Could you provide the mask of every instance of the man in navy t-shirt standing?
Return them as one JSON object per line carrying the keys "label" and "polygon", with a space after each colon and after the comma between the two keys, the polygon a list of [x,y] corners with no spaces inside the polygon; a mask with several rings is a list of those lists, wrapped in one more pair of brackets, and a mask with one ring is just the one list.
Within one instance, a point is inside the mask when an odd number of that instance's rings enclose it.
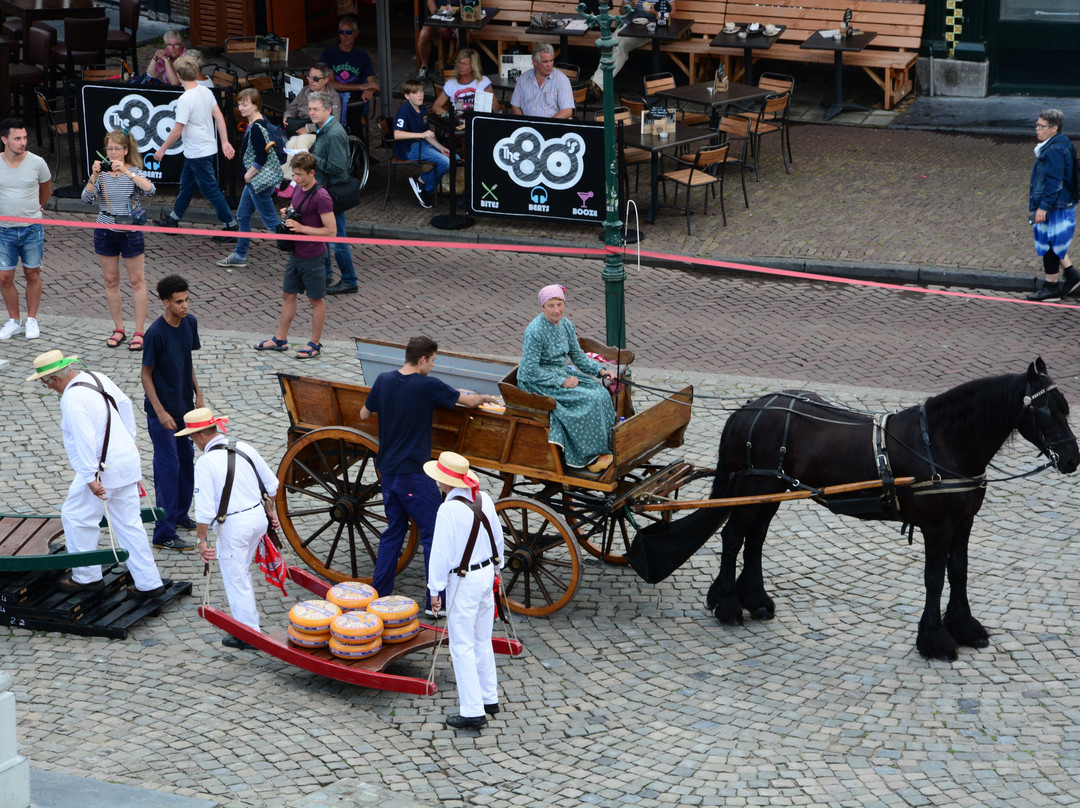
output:
{"label": "man in navy t-shirt standing", "polygon": [[157,293],[164,306],[164,314],[152,323],[145,333],[141,373],[149,435],[154,449],[153,464],[156,505],[165,511],[165,517],[155,524],[153,546],[184,551],[191,550],[194,545],[179,538],[176,533],[177,526],[193,530],[196,525],[187,513],[192,501],[194,484],[194,450],[190,437],[175,437],[186,412],[203,406],[201,392],[194,373],[192,352],[201,347],[195,318],[188,313],[189,288],[185,278],[171,274],[157,283]]}
{"label": "man in navy t-shirt standing", "polygon": [[[434,410],[438,407],[450,409],[459,404],[468,408],[498,401],[495,396],[458,391],[429,374],[434,364],[438,347],[435,341],[421,335],[410,339],[406,348],[404,365],[398,370],[378,375],[359,416],[366,421],[374,412],[378,414],[379,448],[376,463],[381,479],[387,526],[380,538],[372,584],[381,597],[393,593],[398,560],[410,517],[416,522],[424,552],[425,582],[437,512],[442,499],[438,487],[423,471],[423,464],[432,459],[431,439]],[[434,616],[428,600],[427,616]]]}

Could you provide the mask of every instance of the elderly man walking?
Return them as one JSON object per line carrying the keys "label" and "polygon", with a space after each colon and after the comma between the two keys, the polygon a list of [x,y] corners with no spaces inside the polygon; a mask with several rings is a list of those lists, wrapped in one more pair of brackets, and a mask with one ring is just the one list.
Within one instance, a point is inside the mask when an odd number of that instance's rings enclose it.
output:
{"label": "elderly man walking", "polygon": [[[250,571],[252,561],[269,524],[277,530],[279,526],[276,516],[269,516],[263,505],[263,493],[272,498],[279,488],[276,476],[256,450],[249,443],[228,441],[224,435],[228,417],[216,417],[209,408],[198,408],[184,415],[185,428],[176,433],[177,438],[189,435],[203,453],[195,467],[195,512],[199,552],[204,563],[218,559],[232,617],[258,632],[260,624]],[[238,638],[228,634],[221,642],[228,648],[243,649],[252,647]],[[209,527],[213,522],[216,527],[216,549],[210,547],[208,540]]]}
{"label": "elderly man walking", "polygon": [[[78,360],[76,356],[65,357],[60,350],[50,350],[34,359],[34,372],[27,381],[39,380],[48,389],[61,395],[62,434],[69,461],[75,473],[61,515],[68,552],[86,552],[98,549],[101,516],[107,515],[117,541],[129,554],[127,566],[135,583],[127,588],[130,595],[151,596],[162,593],[165,588],[155,563],[141,518],[139,482],[141,478],[141,461],[135,442],[136,428],[132,402],[105,374],[77,370],[71,365]],[[102,572],[100,565],[73,568],[71,576],[58,580],[58,586],[68,592],[101,588]]]}
{"label": "elderly man walking", "polygon": [[[310,152],[317,158],[316,181],[324,188],[347,181],[350,175],[348,135],[343,126],[332,113],[333,101],[327,92],[314,92],[309,97],[308,109],[311,121],[316,127],[316,138]],[[326,295],[357,293],[358,289],[358,279],[355,272],[351,249],[348,243],[335,242],[332,246],[341,277],[337,284],[333,284],[329,253],[325,257]],[[336,237],[346,237],[346,211],[334,212]]]}

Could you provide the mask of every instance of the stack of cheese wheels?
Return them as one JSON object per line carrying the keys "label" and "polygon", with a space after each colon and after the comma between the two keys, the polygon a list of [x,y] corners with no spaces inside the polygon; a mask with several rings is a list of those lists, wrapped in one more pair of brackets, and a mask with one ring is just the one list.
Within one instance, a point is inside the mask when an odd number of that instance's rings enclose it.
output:
{"label": "stack of cheese wheels", "polygon": [[346,612],[334,618],[330,625],[331,637],[329,641],[329,648],[332,654],[344,659],[359,659],[371,656],[378,652],[382,646],[383,621],[377,614],[357,610]]}
{"label": "stack of cheese wheels", "polygon": [[420,625],[417,617],[419,610],[418,604],[412,599],[401,596],[387,596],[372,601],[367,608],[368,612],[377,615],[382,619],[384,626],[382,637],[382,642],[389,644],[405,642],[418,634],[420,630]]}
{"label": "stack of cheese wheels", "polygon": [[326,599],[339,607],[344,611],[363,610],[373,601],[378,598],[378,594],[374,588],[367,584],[360,582],[344,582],[332,586],[327,593]]}
{"label": "stack of cheese wheels", "polygon": [[334,618],[342,613],[341,608],[325,600],[308,600],[297,604],[290,610],[288,634],[290,642],[302,647],[315,648],[327,647],[331,639],[330,625]]}

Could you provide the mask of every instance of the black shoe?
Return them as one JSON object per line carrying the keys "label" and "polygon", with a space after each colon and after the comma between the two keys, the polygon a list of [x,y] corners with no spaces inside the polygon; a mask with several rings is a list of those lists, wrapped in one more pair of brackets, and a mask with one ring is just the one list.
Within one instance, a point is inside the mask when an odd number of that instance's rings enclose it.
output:
{"label": "black shoe", "polygon": [[57,584],[59,589],[69,592],[74,592],[93,591],[100,590],[103,586],[103,580],[84,584],[76,582],[69,576],[58,579]]}
{"label": "black shoe", "polygon": [[424,209],[429,209],[433,206],[430,196],[426,191],[420,181],[414,177],[409,177],[409,183],[418,201]]}
{"label": "black shoe", "polygon": [[492,704],[485,704],[484,707],[485,713],[489,715],[497,715],[500,711],[500,707],[498,703]]}
{"label": "black shoe", "polygon": [[[212,241],[220,243],[236,242],[236,236],[220,235],[218,236],[213,236]],[[237,224],[230,225],[223,228],[223,231],[229,233],[234,233],[239,231],[239,225]]]}
{"label": "black shoe", "polygon": [[1049,283],[1044,282],[1043,286],[1036,292],[1025,297],[1030,301],[1049,301],[1058,300],[1063,296],[1062,291],[1062,286],[1060,282]]}
{"label": "black shoe", "polygon": [[358,292],[358,285],[352,285],[348,284],[343,281],[340,281],[332,286],[328,286],[325,291],[327,295],[351,294]]}
{"label": "black shoe", "polygon": [[238,650],[246,650],[250,649],[254,650],[255,647],[232,635],[227,635],[221,641],[222,645],[226,647]]}
{"label": "black shoe", "polygon": [[178,220],[167,215],[153,221],[153,225],[159,227],[166,227],[177,228],[179,224]]}
{"label": "black shoe", "polygon": [[160,595],[164,593],[167,587],[165,583],[151,590],[139,590],[134,584],[126,587],[126,591],[129,596],[140,598],[152,598]]}
{"label": "black shoe", "polygon": [[447,727],[458,729],[478,729],[484,727],[487,722],[486,716],[472,717],[466,717],[459,715],[450,715],[445,722]]}
{"label": "black shoe", "polygon": [[176,527],[191,530],[197,529],[197,523],[189,516],[185,516],[181,519],[177,520]]}
{"label": "black shoe", "polygon": [[1062,286],[1062,297],[1075,296],[1080,296],[1080,274],[1075,267],[1071,266],[1064,269],[1064,280]]}
{"label": "black shoe", "polygon": [[168,549],[178,551],[189,551],[194,549],[194,545],[177,537],[163,542],[153,542],[153,547],[160,549]]}

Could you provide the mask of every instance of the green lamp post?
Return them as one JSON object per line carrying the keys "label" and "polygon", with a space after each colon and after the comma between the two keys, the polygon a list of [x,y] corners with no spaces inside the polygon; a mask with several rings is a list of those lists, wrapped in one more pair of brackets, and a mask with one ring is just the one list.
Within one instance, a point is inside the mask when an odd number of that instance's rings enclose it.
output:
{"label": "green lamp post", "polygon": [[601,49],[600,67],[603,75],[603,95],[605,158],[605,207],[604,240],[608,250],[602,275],[605,287],[606,340],[609,345],[626,348],[624,291],[625,271],[622,258],[622,224],[619,217],[618,162],[616,139],[616,124],[614,118],[613,58],[612,49],[616,41],[613,30],[632,12],[633,6],[625,5],[621,14],[613,16],[609,13],[611,7],[606,0],[600,0],[597,14],[589,14],[585,2],[578,5],[578,13],[589,22],[590,27],[597,26],[601,34],[595,45]]}

